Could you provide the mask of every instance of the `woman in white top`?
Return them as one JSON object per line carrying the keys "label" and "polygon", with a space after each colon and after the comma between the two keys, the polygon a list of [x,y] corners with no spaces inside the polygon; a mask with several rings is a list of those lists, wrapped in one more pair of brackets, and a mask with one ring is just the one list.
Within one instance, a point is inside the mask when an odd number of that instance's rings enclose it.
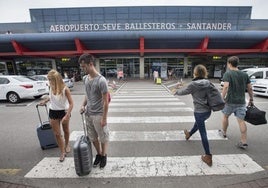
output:
{"label": "woman in white top", "polygon": [[[44,100],[40,103],[40,105],[44,105],[49,101],[50,101],[49,110],[49,115],[50,123],[60,149],[61,153],[59,161],[63,162],[66,156],[67,155],[65,154],[70,152],[69,138],[70,133],[69,128],[69,122],[71,114],[71,112],[73,108],[73,100],[69,89],[64,83],[62,77],[59,72],[55,71],[57,70],[51,69],[53,70],[49,71],[47,76],[49,81],[50,86],[49,97]],[[61,133],[61,123],[62,125],[64,136],[64,141]]]}

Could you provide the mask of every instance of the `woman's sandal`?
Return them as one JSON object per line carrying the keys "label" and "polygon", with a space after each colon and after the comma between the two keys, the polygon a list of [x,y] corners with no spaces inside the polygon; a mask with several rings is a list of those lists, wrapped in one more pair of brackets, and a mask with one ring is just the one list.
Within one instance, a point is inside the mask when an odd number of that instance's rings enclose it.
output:
{"label": "woman's sandal", "polygon": [[65,152],[68,153],[70,153],[71,149],[69,145],[67,145],[66,149],[65,147]]}
{"label": "woman's sandal", "polygon": [[61,154],[59,161],[62,162],[65,160],[66,154],[67,153],[62,153],[64,154]]}

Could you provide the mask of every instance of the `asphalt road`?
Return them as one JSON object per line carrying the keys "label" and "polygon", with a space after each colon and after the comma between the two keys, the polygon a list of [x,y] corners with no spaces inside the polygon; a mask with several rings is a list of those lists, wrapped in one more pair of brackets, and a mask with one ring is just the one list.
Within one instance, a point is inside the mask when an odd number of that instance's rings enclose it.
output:
{"label": "asphalt road", "polygon": [[[220,187],[226,185],[267,177],[268,161],[268,149],[267,145],[268,137],[268,132],[267,125],[262,125],[258,126],[248,125],[248,140],[249,148],[245,151],[235,147],[240,135],[238,126],[236,120],[233,116],[230,119],[230,124],[228,132],[228,140],[211,140],[210,144],[212,155],[246,155],[255,162],[263,170],[258,172],[246,174],[226,174],[219,172],[215,169],[218,174],[210,175],[206,173],[206,167],[200,163],[203,175],[188,174],[184,175],[172,175],[172,171],[177,169],[169,163],[171,171],[160,176],[151,175],[151,176],[146,175],[142,168],[133,175],[126,175],[129,169],[115,177],[115,170],[111,169],[114,174],[109,174],[108,169],[98,173],[105,176],[96,178],[94,172],[92,177],[69,177],[65,176],[56,178],[52,178],[42,177],[42,173],[35,173],[32,169],[46,158],[53,160],[54,156],[57,161],[59,154],[58,148],[46,150],[41,150],[36,133],[36,129],[39,122],[35,105],[40,101],[38,100],[27,100],[17,105],[11,105],[4,101],[0,101],[0,175],[0,180],[6,182],[11,182],[38,187],[156,187]],[[167,162],[165,157],[186,156],[186,160],[191,159],[192,156],[199,156],[204,153],[200,141],[169,140],[158,140],[157,136],[152,135],[149,141],[148,137],[138,138],[134,137],[131,142],[130,138],[133,132],[148,133],[157,134],[164,131],[178,131],[191,128],[192,122],[181,121],[180,123],[172,122],[160,122],[165,120],[161,119],[157,122],[143,123],[150,117],[154,117],[153,121],[159,117],[169,117],[186,116],[192,118],[193,112],[186,110],[193,107],[191,96],[175,97],[166,95],[167,92],[166,87],[156,86],[152,82],[144,81],[130,81],[125,84],[117,91],[111,95],[113,95],[110,107],[109,117],[111,122],[109,126],[111,131],[117,135],[120,131],[121,137],[114,137],[115,140],[109,144],[108,158],[112,159],[119,158],[123,162],[127,162],[126,157],[135,157],[139,159],[143,157],[148,157],[148,162],[155,157],[161,157],[163,163]],[[81,83],[77,83],[71,92],[75,103],[71,120],[71,132],[78,131],[82,131],[81,115],[79,113],[79,108],[83,99],[83,87]],[[208,130],[217,130],[221,128],[221,112],[214,112],[206,124]],[[268,111],[268,99],[263,97],[254,97],[255,104],[262,110]],[[184,110],[170,110],[177,106],[172,104],[173,99],[183,103]],[[24,177],[30,172],[38,175],[38,178]],[[120,140],[124,134],[130,135],[125,141]],[[51,174],[50,167],[45,167],[44,172]],[[65,171],[57,171],[56,177],[60,174],[65,175]],[[146,103],[151,103],[155,104],[148,109]],[[72,153],[67,157],[72,161]],[[143,106],[136,107],[135,105],[144,104]],[[120,116],[120,122],[116,122]],[[134,119],[130,121],[130,117],[134,117]],[[252,167],[245,167],[246,170]],[[66,165],[70,165],[66,160]],[[136,111],[135,108],[141,108]]]}

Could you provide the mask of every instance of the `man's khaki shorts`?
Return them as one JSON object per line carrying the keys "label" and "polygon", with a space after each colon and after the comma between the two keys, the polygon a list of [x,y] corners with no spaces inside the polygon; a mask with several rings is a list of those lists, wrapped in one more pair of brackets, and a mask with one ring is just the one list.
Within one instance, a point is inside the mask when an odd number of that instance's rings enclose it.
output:
{"label": "man's khaki shorts", "polygon": [[107,125],[103,127],[102,128],[101,123],[102,115],[89,115],[91,116],[86,115],[85,117],[86,121],[87,133],[89,138],[91,142],[98,140],[102,143],[109,141],[109,130]]}

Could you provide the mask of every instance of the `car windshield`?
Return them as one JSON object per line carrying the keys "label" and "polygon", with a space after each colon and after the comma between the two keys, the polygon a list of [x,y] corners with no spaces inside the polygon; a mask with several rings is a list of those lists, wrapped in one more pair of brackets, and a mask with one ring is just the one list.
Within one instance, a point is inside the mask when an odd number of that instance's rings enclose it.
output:
{"label": "car windshield", "polygon": [[27,77],[21,76],[17,76],[19,77],[12,77],[15,79],[21,82],[31,82],[35,80],[33,79],[31,79]]}
{"label": "car windshield", "polygon": [[250,76],[256,71],[247,70],[249,71],[246,71],[246,73]]}

